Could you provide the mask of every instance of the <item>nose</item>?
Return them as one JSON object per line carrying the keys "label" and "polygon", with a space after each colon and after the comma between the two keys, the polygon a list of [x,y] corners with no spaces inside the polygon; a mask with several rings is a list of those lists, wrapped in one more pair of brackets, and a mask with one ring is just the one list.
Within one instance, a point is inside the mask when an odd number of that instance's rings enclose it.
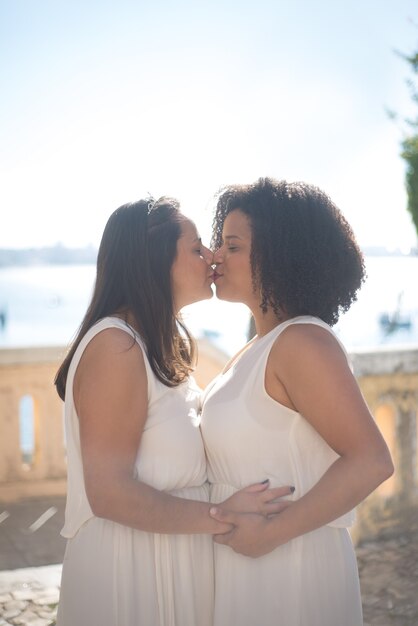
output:
{"label": "nose", "polygon": [[222,248],[217,249],[219,250],[214,251],[213,256],[213,264],[219,264],[223,262],[223,255]]}
{"label": "nose", "polygon": [[208,265],[212,265],[213,263],[213,252],[208,248],[204,246],[203,245],[202,255],[204,259]]}

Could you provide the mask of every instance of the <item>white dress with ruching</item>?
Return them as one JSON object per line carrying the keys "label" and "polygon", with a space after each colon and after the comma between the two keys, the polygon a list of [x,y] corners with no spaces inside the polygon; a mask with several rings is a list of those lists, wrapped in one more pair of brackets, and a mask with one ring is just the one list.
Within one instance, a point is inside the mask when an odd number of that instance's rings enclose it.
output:
{"label": "white dress with ruching", "polygon": [[142,341],[134,331],[118,318],[105,318],[93,326],[84,337],[73,358],[68,375],[65,412],[68,464],[68,488],[65,523],[62,533],[68,540],[63,566],[62,582],[57,626],[213,626],[213,545],[211,536],[199,534],[181,535],[156,534],[134,529],[93,515],[85,491],[80,445],[79,422],[74,406],[72,390],[75,371],[86,346],[96,334],[107,328],[119,328],[131,334],[143,351],[148,381],[148,415],[138,451],[135,468],[136,478],[156,488],[184,498],[209,501],[205,454],[199,428],[199,390],[192,378],[174,389],[163,385],[152,372]]}
{"label": "white dress with ruching", "polygon": [[[225,373],[218,376],[206,390],[204,395],[201,427],[208,460],[208,475],[211,485],[211,500],[217,504],[244,486],[269,478],[271,487],[295,485],[294,499],[302,497],[321,477],[338,456],[302,415],[274,401],[267,393],[265,387],[265,372],[268,356],[277,337],[290,323],[317,324],[331,332],[330,327],[317,318],[303,316],[284,322],[250,345]],[[350,512],[329,524],[292,540],[262,557],[254,559],[237,554],[227,546],[215,544],[215,607],[214,626],[361,626],[363,622],[356,557],[348,530],[354,519],[354,513]]]}

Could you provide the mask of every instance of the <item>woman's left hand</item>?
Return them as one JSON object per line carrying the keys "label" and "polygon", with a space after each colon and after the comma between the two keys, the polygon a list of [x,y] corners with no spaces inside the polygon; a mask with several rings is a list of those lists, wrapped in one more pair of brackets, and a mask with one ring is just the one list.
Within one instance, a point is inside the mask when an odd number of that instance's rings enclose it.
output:
{"label": "woman's left hand", "polygon": [[294,488],[289,486],[285,486],[270,488],[268,480],[261,483],[256,483],[248,486],[236,492],[220,504],[220,509],[224,511],[230,511],[242,513],[256,513],[266,516],[279,513],[288,506],[288,501],[281,498],[292,495]]}
{"label": "woman's left hand", "polygon": [[[256,558],[267,554],[281,544],[277,542],[277,529],[275,532],[275,538],[271,537],[269,531],[270,531],[271,519],[259,514],[249,513],[240,513],[225,511],[216,506],[210,509],[210,516],[219,521],[233,524],[233,529],[227,533],[214,535],[214,542],[229,546],[236,552],[249,557]],[[291,502],[287,502],[287,506],[291,506]]]}

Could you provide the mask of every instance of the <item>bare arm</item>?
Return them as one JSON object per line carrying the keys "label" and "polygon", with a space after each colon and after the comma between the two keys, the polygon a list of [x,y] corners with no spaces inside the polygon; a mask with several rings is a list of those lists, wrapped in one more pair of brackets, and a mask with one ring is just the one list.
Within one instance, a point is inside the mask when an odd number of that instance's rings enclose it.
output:
{"label": "bare arm", "polygon": [[[229,524],[216,521],[209,516],[210,503],[185,499],[173,496],[134,479],[134,465],[148,411],[147,377],[142,350],[126,332],[116,329],[108,329],[98,334],[88,345],[77,368],[74,384],[74,400],[80,423],[80,436],[84,475],[87,497],[94,514],[134,528],[157,533],[221,533],[232,528]],[[274,489],[269,496],[265,486],[256,487],[242,498],[238,494],[235,500],[245,503],[249,508],[243,510],[280,510],[280,505],[269,503],[273,498],[283,494]]]}
{"label": "bare arm", "polygon": [[326,330],[309,325],[291,326],[278,338],[269,358],[270,376],[269,394],[282,403],[285,396],[288,405],[303,415],[330,446],[340,455],[313,488],[281,513],[266,520],[253,515],[215,515],[216,519],[236,524],[235,529],[217,540],[249,555],[258,556],[295,537],[315,529],[334,520],[350,510],[393,473],[393,467],[387,447],[367,407],[356,381],[349,368],[345,355],[335,338]]}

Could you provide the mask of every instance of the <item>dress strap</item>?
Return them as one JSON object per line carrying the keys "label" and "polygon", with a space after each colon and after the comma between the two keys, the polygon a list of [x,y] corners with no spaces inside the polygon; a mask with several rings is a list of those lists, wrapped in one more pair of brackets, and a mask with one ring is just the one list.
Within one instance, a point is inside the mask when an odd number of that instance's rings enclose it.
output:
{"label": "dress strap", "polygon": [[349,356],[345,347],[332,328],[325,322],[319,318],[314,316],[309,316],[298,316],[287,320],[279,324],[262,338],[260,338],[260,341],[267,339],[266,345],[273,344],[279,335],[290,325],[303,324],[310,324],[319,326],[330,333],[337,341],[349,361]]}
{"label": "dress strap", "polygon": [[95,323],[86,333],[80,342],[74,355],[68,372],[67,385],[68,390],[72,389],[74,376],[82,356],[87,346],[98,333],[110,328],[117,328],[131,335],[133,339],[139,346],[143,354],[147,377],[148,391],[148,398],[150,399],[153,392],[156,379],[151,367],[148,357],[145,345],[139,333],[123,320],[119,318],[108,316]]}

